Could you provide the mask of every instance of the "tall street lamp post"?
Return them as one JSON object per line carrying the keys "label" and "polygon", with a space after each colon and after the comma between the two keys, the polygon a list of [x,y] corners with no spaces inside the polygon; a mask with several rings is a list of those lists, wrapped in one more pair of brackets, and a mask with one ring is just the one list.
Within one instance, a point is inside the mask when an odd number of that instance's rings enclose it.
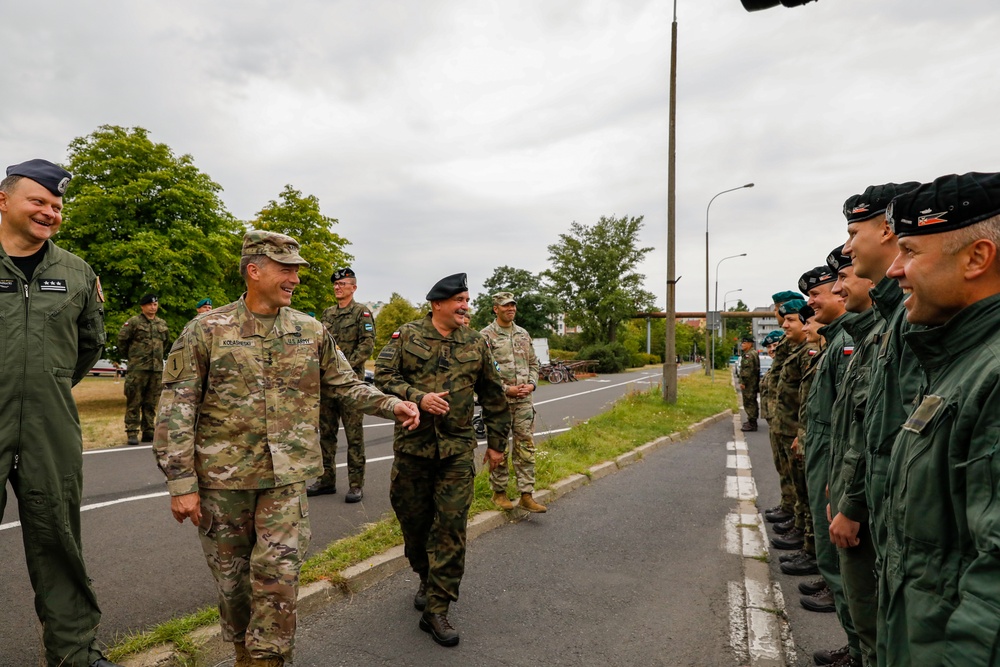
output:
{"label": "tall street lamp post", "polygon": [[[727,291],[724,295],[724,300],[723,311],[728,312],[728,296],[731,294],[741,292],[743,288],[739,288]],[[723,333],[723,339],[725,339],[727,334],[727,330],[726,321],[722,319]],[[721,318],[721,312],[720,315]]]}
{"label": "tall street lamp post", "polygon": [[[710,208],[715,199],[721,195],[741,189],[750,188],[754,187],[754,183],[749,183],[742,186],[731,188],[718,193],[711,198],[706,208],[706,213],[705,252],[706,256],[705,269],[705,307],[706,313],[705,350],[707,355],[709,350],[710,340],[709,320],[710,316],[709,287],[710,250],[709,235],[709,218]],[[706,376],[710,375],[714,378],[714,356],[710,358],[705,370]]]}
{"label": "tall street lamp post", "polygon": [[[718,284],[719,268],[722,262],[730,259],[747,256],[747,253],[741,253],[741,254],[724,257],[717,263],[714,296],[714,304],[715,310],[717,313],[718,298]],[[714,382],[714,363],[715,341],[718,336],[713,336],[711,343],[711,355],[710,360],[712,381]]]}

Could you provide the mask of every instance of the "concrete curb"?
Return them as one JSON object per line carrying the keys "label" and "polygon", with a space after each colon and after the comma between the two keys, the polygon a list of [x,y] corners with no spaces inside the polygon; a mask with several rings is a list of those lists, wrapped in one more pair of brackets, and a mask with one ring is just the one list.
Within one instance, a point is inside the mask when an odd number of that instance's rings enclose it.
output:
{"label": "concrete curb", "polygon": [[[328,605],[348,598],[408,567],[402,545],[398,545],[342,571],[343,581],[337,584],[326,581],[314,582],[300,587],[297,602],[299,616],[311,614]],[[589,475],[575,474],[554,483],[551,488],[536,492],[533,497],[541,503],[552,502],[593,481],[617,472],[659,448],[682,440],[694,433],[733,415],[733,410],[727,410],[697,422],[684,431],[661,437],[608,461],[592,466],[588,471]],[[193,631],[190,636],[199,649],[198,663],[216,664],[225,659],[232,649],[231,645],[223,642],[218,624]],[[468,521],[467,539],[471,540],[506,524],[519,522],[531,514],[516,507],[509,512],[493,511],[481,512]],[[125,667],[166,667],[183,664],[172,645],[162,645],[126,659],[121,663]]]}

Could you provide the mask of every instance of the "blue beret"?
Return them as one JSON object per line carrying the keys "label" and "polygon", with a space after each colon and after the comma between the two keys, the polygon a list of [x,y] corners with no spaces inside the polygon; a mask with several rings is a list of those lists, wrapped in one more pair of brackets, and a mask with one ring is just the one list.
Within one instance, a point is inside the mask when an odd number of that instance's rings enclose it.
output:
{"label": "blue beret", "polygon": [[6,174],[10,176],[16,175],[28,178],[42,185],[54,196],[62,197],[73,174],[55,164],[43,159],[33,159],[25,162],[7,167]]}
{"label": "blue beret", "polygon": [[792,299],[781,304],[779,308],[779,314],[784,317],[789,315],[798,313],[801,309],[807,305],[805,301],[801,299]]}
{"label": "blue beret", "polygon": [[333,283],[344,278],[355,278],[356,274],[350,267],[346,267],[336,270],[333,274],[331,279]]}
{"label": "blue beret", "polygon": [[834,283],[837,279],[837,274],[831,270],[827,265],[814,267],[802,275],[799,280],[798,287],[803,293],[808,294],[809,290],[818,286],[829,283]]}
{"label": "blue beret", "polygon": [[897,236],[927,235],[960,229],[1000,214],[1000,173],[980,173],[972,172],[960,176],[952,174],[940,177],[909,192],[900,195],[893,199],[887,212],[887,218]]}
{"label": "blue beret", "polygon": [[840,245],[832,251],[827,257],[826,262],[828,267],[835,272],[839,272],[842,268],[853,265],[853,258],[842,253],[844,245]]}
{"label": "blue beret", "polygon": [[892,199],[898,195],[917,188],[920,184],[919,182],[907,182],[902,184],[891,183],[875,186],[870,186],[861,194],[851,196],[845,201],[843,212],[848,224],[868,220],[886,212],[888,206]]}
{"label": "blue beret", "polygon": [[776,293],[772,297],[773,303],[780,304],[795,299],[802,299],[803,295],[793,291],[784,291]]}
{"label": "blue beret", "polygon": [[464,273],[457,273],[441,279],[433,286],[426,296],[426,300],[433,301],[447,299],[459,293],[468,291],[467,282],[467,275]]}

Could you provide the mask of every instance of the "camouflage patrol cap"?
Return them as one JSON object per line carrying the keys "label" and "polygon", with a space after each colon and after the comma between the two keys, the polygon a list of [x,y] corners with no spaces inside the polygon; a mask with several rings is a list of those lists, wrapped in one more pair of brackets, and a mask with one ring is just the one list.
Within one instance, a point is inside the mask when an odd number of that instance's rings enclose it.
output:
{"label": "camouflage patrol cap", "polygon": [[433,286],[426,296],[426,301],[435,301],[447,299],[459,293],[468,291],[467,282],[467,275],[464,273],[456,273],[441,279]]}
{"label": "camouflage patrol cap", "polygon": [[511,292],[499,292],[492,295],[493,305],[496,306],[501,306],[513,303],[517,304]]}
{"label": "camouflage patrol cap", "polygon": [[1000,214],[1000,173],[981,173],[971,172],[960,176],[953,174],[940,177],[909,192],[900,195],[893,199],[886,213],[887,219],[897,236],[928,235],[960,229]]}
{"label": "camouflage patrol cap", "polygon": [[865,221],[877,217],[885,212],[891,200],[898,195],[917,188],[920,184],[919,182],[907,182],[902,184],[890,183],[874,186],[870,186],[861,194],[857,194],[850,197],[844,203],[843,211],[848,224]]}
{"label": "camouflage patrol cap", "polygon": [[308,262],[299,255],[299,243],[292,237],[282,234],[261,230],[251,230],[245,233],[242,249],[242,256],[263,255],[281,264],[295,264],[309,266]]}
{"label": "camouflage patrol cap", "polygon": [[838,272],[843,268],[853,265],[853,258],[842,253],[844,246],[843,244],[831,251],[831,252],[827,257],[826,262],[828,267],[834,272]]}
{"label": "camouflage patrol cap", "polygon": [[44,187],[54,196],[62,197],[66,190],[68,183],[73,177],[71,173],[53,163],[43,159],[33,159],[16,165],[7,166],[6,171],[7,176],[20,176],[31,179]]}
{"label": "camouflage patrol cap", "polygon": [[356,273],[349,267],[345,267],[335,271],[332,275],[331,280],[333,282],[347,278],[356,278]]}
{"label": "camouflage patrol cap", "polygon": [[825,265],[815,267],[804,273],[799,279],[798,286],[803,293],[808,294],[809,290],[824,284],[836,282],[837,278],[837,274],[827,266]]}
{"label": "camouflage patrol cap", "polygon": [[801,309],[807,305],[805,301],[801,299],[792,299],[781,304],[779,308],[779,312],[783,317],[787,317],[789,315],[798,313]]}
{"label": "camouflage patrol cap", "polygon": [[802,299],[802,295],[793,291],[784,291],[773,294],[772,297],[773,303],[778,305],[794,299]]}

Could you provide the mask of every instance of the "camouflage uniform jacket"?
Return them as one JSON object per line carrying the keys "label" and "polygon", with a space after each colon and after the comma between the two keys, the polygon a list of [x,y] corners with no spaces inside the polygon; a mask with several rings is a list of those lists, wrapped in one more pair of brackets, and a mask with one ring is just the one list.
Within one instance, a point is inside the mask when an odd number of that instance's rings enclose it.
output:
{"label": "camouflage uniform jacket", "polygon": [[790,341],[788,345],[790,349],[787,357],[782,361],[780,374],[774,394],[772,417],[769,428],[778,435],[789,437],[794,437],[798,435],[800,398],[799,393],[801,381],[809,367],[812,357],[809,353],[818,350],[815,345],[803,342],[792,349]]}
{"label": "camouflage uniform jacket", "polygon": [[346,356],[349,364],[363,380],[365,362],[370,358],[374,350],[375,340],[375,324],[371,311],[366,305],[353,301],[347,306],[342,308],[337,305],[328,308],[322,313],[321,320],[334,338],[337,344]]}
{"label": "camouflage uniform jacket", "polygon": [[143,313],[132,317],[124,324],[118,335],[118,349],[122,359],[127,360],[129,370],[158,371],[163,370],[163,361],[166,351],[170,349],[170,342],[168,326],[162,318],[154,317],[151,321]]}
{"label": "camouflage uniform jacket", "polygon": [[746,352],[743,352],[739,370],[739,381],[744,387],[743,392],[748,395],[752,395],[758,393],[760,382],[760,362],[758,354],[754,348]]}
{"label": "camouflage uniform jacket", "polygon": [[172,348],[163,373],[163,386],[153,447],[172,496],[195,492],[198,487],[218,489],[249,489],[272,488],[306,480],[322,474],[322,458],[319,442],[320,399],[336,398],[359,410],[391,419],[398,399],[381,394],[358,379],[321,323],[291,308],[281,308],[271,331],[267,332],[247,308],[243,297],[190,321]]}
{"label": "camouflage uniform jacket", "polygon": [[761,388],[762,402],[766,401],[767,411],[769,422],[776,419],[776,404],[777,388],[780,377],[782,367],[789,354],[790,344],[787,338],[782,338],[775,348],[772,364],[764,379],[767,381],[766,392]]}
{"label": "camouflage uniform jacket", "polygon": [[394,437],[394,451],[427,458],[446,458],[475,449],[476,441],[472,421],[474,410],[474,393],[478,395],[487,429],[488,448],[505,452],[511,424],[510,412],[497,366],[484,337],[467,326],[456,330],[446,337],[435,329],[429,313],[423,319],[404,324],[391,337],[376,359],[375,383],[382,391],[419,404],[425,393],[446,391],[450,410],[444,415],[432,415],[421,411],[419,426],[411,432],[396,426]]}
{"label": "camouflage uniform jacket", "polygon": [[[495,320],[481,330],[481,334],[486,338],[497,364],[505,388],[521,384],[531,384],[537,387],[539,371],[539,364],[533,348],[531,337],[525,329],[515,324],[506,331]],[[512,403],[531,402],[531,394],[521,399],[511,399]]]}

